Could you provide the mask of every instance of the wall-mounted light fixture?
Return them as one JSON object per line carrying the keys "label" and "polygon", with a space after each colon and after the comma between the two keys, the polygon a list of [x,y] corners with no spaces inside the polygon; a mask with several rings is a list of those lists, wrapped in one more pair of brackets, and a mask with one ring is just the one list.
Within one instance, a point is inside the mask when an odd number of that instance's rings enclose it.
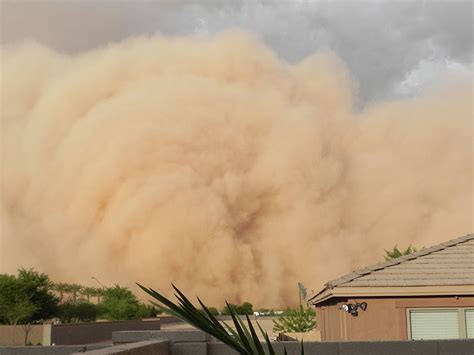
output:
{"label": "wall-mounted light fixture", "polygon": [[363,310],[364,312],[367,308],[367,303],[365,302],[360,303],[356,302],[357,303],[348,303],[344,304],[339,308],[346,312],[354,316],[357,316],[358,314],[358,310],[359,308]]}

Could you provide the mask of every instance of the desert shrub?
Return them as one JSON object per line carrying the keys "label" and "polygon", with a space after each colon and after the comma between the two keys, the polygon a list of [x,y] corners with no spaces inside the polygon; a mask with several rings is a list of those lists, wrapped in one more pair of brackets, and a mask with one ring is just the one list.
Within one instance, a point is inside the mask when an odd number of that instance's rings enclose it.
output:
{"label": "desert shrub", "polygon": [[282,332],[308,332],[316,327],[315,312],[312,308],[305,309],[301,305],[298,309],[292,309],[288,308],[278,319],[274,320],[273,330],[275,333]]}
{"label": "desert shrub", "polygon": [[153,306],[141,304],[136,297],[128,288],[117,285],[113,287],[104,290],[102,302],[101,304],[104,310],[103,316],[107,319],[112,320],[126,320],[153,317],[159,314],[159,310]]}
{"label": "desert shrub", "polygon": [[223,308],[221,312],[222,315],[230,315],[231,313],[229,307],[237,314],[242,315],[252,315],[253,313],[253,306],[250,302],[245,302],[239,305],[233,304],[230,303]]}
{"label": "desert shrub", "polygon": [[63,303],[58,306],[58,317],[61,321],[66,323],[77,322],[92,322],[96,320],[102,312],[102,306],[86,302],[76,303],[72,301],[68,301]]}
{"label": "desert shrub", "polygon": [[[208,307],[209,312],[213,315],[216,316],[218,316],[220,314],[217,308],[213,307]],[[203,314],[206,314],[206,312],[202,308],[198,310]]]}
{"label": "desert shrub", "polygon": [[402,256],[411,254],[417,252],[418,249],[410,244],[406,249],[399,249],[397,245],[395,245],[392,249],[388,250],[385,250],[385,256],[384,254],[385,261],[393,260]]}
{"label": "desert shrub", "polygon": [[153,318],[162,313],[159,309],[152,305],[146,305],[142,303],[139,303],[137,311],[137,318]]}

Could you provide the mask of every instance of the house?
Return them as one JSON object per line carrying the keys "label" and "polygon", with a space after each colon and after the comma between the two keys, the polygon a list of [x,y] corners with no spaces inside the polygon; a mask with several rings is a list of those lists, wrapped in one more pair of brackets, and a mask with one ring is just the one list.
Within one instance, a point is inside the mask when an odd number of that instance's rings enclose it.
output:
{"label": "house", "polygon": [[394,340],[474,338],[474,233],[401,257],[358,270],[325,284],[324,288],[308,301],[316,307],[317,324],[323,341],[356,340]]}

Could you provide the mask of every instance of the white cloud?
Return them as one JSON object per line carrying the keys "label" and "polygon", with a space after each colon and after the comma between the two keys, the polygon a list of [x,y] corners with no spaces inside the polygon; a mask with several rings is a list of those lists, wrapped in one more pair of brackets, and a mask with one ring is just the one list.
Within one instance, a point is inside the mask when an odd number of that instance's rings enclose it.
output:
{"label": "white cloud", "polygon": [[389,97],[400,98],[414,97],[419,94],[426,88],[445,78],[453,79],[460,78],[464,78],[468,76],[472,76],[472,66],[448,60],[434,60],[432,61],[422,60],[410,71],[409,71],[401,81],[395,83],[390,93]]}

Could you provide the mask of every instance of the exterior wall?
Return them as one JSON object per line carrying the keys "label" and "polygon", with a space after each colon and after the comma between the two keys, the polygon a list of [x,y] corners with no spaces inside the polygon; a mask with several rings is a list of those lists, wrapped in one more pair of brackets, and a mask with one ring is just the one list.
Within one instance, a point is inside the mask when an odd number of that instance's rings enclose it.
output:
{"label": "exterior wall", "polygon": [[[28,336],[28,341],[35,345],[39,344],[48,346],[53,344],[58,345],[75,345],[88,344],[107,341],[111,341],[113,332],[123,330],[161,330],[159,318],[152,320],[139,320],[83,323],[51,324],[34,325]],[[0,345],[24,345],[25,333],[21,326],[0,325]]]}
{"label": "exterior wall", "polygon": [[[199,331],[174,332],[152,331],[147,332],[139,331],[114,333],[114,339],[124,341],[124,343],[99,350],[91,351],[92,346],[76,346],[32,347],[0,347],[0,355],[46,355],[80,353],[84,352],[91,355],[113,354],[136,355],[239,355],[223,343],[213,342],[210,337]],[[305,353],[310,354],[339,355],[370,354],[406,354],[429,355],[446,355],[450,354],[463,355],[472,355],[474,351],[474,339],[462,339],[458,340],[408,341],[336,342],[304,342]],[[282,354],[285,347],[289,355],[300,355],[300,344],[296,342],[281,342],[273,344],[277,354]],[[143,340],[146,336],[149,340]]]}
{"label": "exterior wall", "polygon": [[[410,341],[337,342],[304,342],[305,354],[343,355],[366,354],[406,354],[429,355],[446,355],[450,354],[463,355],[472,355],[474,351],[474,339],[462,339],[458,340]],[[171,355],[239,355],[223,343],[217,342],[211,337],[198,330],[181,331],[118,332],[113,334],[114,344],[126,344],[134,341],[159,340],[165,339],[169,341],[169,350]],[[274,342],[273,345],[277,354],[282,354],[285,347],[289,355],[301,355],[299,342]]]}
{"label": "exterior wall", "polygon": [[[428,297],[370,298],[335,298],[322,302],[316,306],[317,327],[321,332],[321,341],[360,340],[408,340],[407,321],[406,312],[407,308],[457,307],[474,307],[474,297],[470,296],[462,296],[456,297]],[[367,309],[364,311],[359,309],[358,316],[353,316],[348,313],[341,310],[340,307],[345,303],[356,303],[367,302]]]}
{"label": "exterior wall", "polygon": [[[273,321],[279,317],[275,316],[260,316],[256,317],[251,314],[250,320],[255,329],[258,329],[257,322],[262,329],[267,332],[270,339],[275,339],[281,334],[273,332]],[[177,330],[196,329],[187,323],[177,318],[168,316],[160,316],[161,330]],[[320,335],[318,330],[313,332],[305,333],[303,338],[307,341],[315,341],[320,340]],[[223,316],[221,315],[216,317],[221,323],[225,322],[232,328],[235,330],[231,316]],[[264,341],[264,336],[259,333],[258,331],[257,335],[260,340]],[[299,340],[301,337],[301,335],[295,334],[295,335]]]}
{"label": "exterior wall", "polygon": [[96,349],[103,348],[107,347],[107,345],[69,345],[65,346],[14,346],[4,347],[0,346],[0,355],[58,355],[80,353],[88,352]]}
{"label": "exterior wall", "polygon": [[[273,320],[277,318],[273,316],[269,317],[265,316],[256,318],[253,316],[251,316],[251,321],[252,325],[255,329],[259,329],[257,325],[257,321],[264,331],[268,334],[270,338],[276,338],[279,334],[273,332]],[[226,322],[231,328],[236,329],[230,316],[221,316],[217,318],[222,322],[220,323]],[[261,341],[265,340],[263,335],[258,331],[257,335]]]}
{"label": "exterior wall", "polygon": [[155,340],[153,341],[145,341],[121,345],[100,349],[89,351],[84,352],[91,355],[122,354],[131,355],[170,355],[169,342],[166,340]]}
{"label": "exterior wall", "polygon": [[160,319],[155,319],[153,320],[138,320],[122,321],[102,322],[80,323],[60,324],[51,326],[51,344],[62,345],[88,344],[106,341],[112,339],[112,333],[116,331],[125,330],[160,330]]}
{"label": "exterior wall", "polygon": [[[25,332],[21,326],[4,325],[0,325],[0,345],[24,345],[25,336]],[[28,335],[28,339],[32,344],[37,345],[38,343],[43,344],[43,325],[34,325]]]}
{"label": "exterior wall", "polygon": [[319,331],[315,329],[312,330],[308,332],[292,332],[280,333],[277,338],[281,339],[279,340],[284,340],[286,337],[286,341],[299,341],[303,340],[304,342],[311,341],[321,341],[321,335]]}

